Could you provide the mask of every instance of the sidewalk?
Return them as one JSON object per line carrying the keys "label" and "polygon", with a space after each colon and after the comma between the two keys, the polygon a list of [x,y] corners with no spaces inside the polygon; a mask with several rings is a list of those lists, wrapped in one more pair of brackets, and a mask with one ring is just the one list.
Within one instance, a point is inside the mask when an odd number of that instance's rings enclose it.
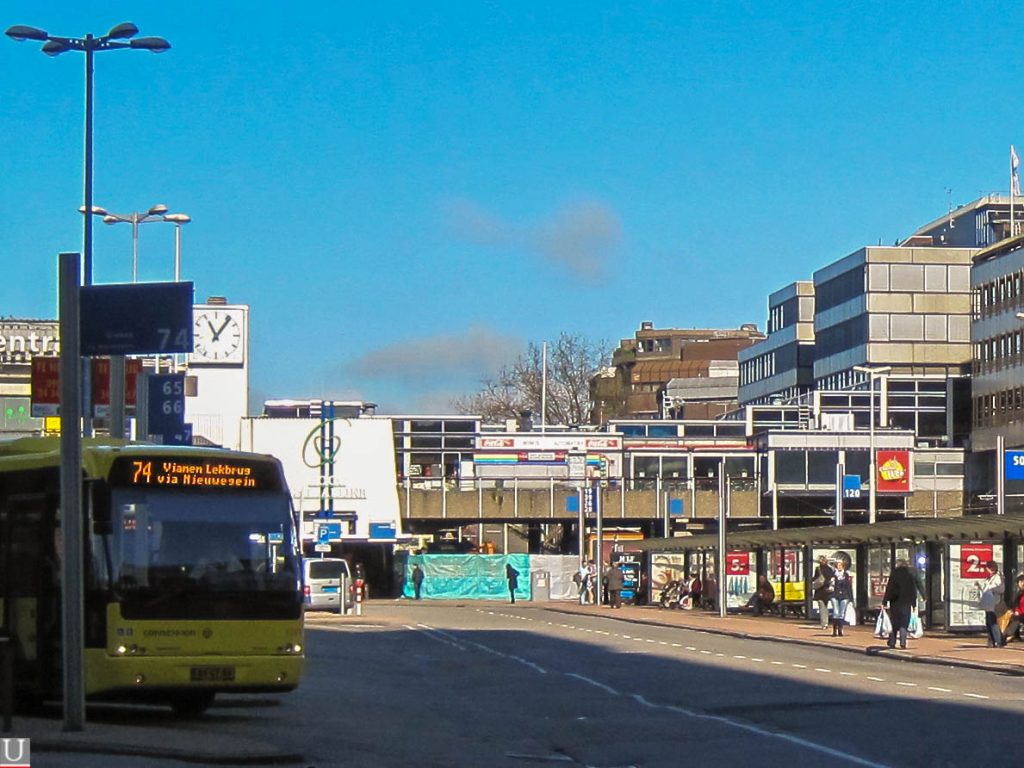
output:
{"label": "sidewalk", "polygon": [[845,652],[865,653],[907,662],[927,663],[997,671],[1005,674],[1024,675],[1024,643],[1011,643],[1003,648],[988,648],[983,633],[952,633],[926,630],[921,639],[908,638],[908,650],[888,649],[885,639],[873,637],[874,625],[845,627],[843,637],[831,637],[831,630],[822,631],[817,622],[801,618],[755,617],[749,614],[730,614],[723,619],[717,612],[702,610],[663,609],[658,606],[625,606],[614,611],[607,606],[584,606],[568,601],[544,604],[548,609],[570,614],[586,614],[643,624],[683,627],[689,629],[750,639],[769,639],[785,642],[828,647]]}

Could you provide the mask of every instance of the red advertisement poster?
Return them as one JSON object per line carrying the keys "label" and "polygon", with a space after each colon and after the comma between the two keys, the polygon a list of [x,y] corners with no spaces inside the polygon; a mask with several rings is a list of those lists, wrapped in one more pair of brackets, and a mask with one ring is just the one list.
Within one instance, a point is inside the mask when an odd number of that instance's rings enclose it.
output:
{"label": "red advertisement poster", "polygon": [[728,552],[726,556],[726,574],[731,576],[734,575],[748,575],[750,572],[750,552]]}
{"label": "red advertisement poster", "polygon": [[989,575],[984,566],[987,561],[993,560],[993,544],[962,544],[960,552],[960,578],[965,579],[986,579]]}
{"label": "red advertisement poster", "polygon": [[876,464],[877,468],[876,489],[878,493],[910,493],[910,450],[879,450],[876,454]]}

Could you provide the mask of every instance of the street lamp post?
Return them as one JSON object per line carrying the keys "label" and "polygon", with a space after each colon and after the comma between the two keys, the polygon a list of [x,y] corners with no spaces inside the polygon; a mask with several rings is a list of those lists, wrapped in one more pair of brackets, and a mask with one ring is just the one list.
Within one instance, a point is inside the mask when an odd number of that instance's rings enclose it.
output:
{"label": "street lamp post", "polygon": [[[61,489],[64,527],[63,531],[64,563],[62,569],[62,628],[65,731],[82,731],[85,723],[83,649],[84,623],[83,546],[80,522],[82,511],[79,474],[81,436],[91,436],[91,391],[88,368],[77,352],[78,296],[80,284],[91,285],[92,249],[92,231],[91,216],[84,216],[83,243],[83,268],[81,279],[63,256],[61,262],[62,287],[61,325],[71,325],[75,360],[70,367],[62,360],[61,369],[82,367],[80,402],[86,405],[86,419],[79,418],[77,403],[70,405],[62,428],[61,453],[62,475],[73,473],[74,481],[62,476]],[[53,36],[41,29],[23,25],[10,26],[5,34],[18,42],[29,40],[42,42],[42,52],[53,57],[72,50],[85,52],[84,209],[92,211],[93,56],[96,51],[129,48],[161,52],[170,48],[168,41],[158,37],[135,38],[139,29],[129,21],[113,27],[107,34],[98,37],[88,34],[81,38]],[[63,286],[66,277],[75,282],[70,296],[65,300]],[[78,389],[65,380],[62,384],[62,398]]]}
{"label": "street lamp post", "polygon": [[[42,42],[42,52],[53,57],[72,50],[85,52],[84,201],[84,210],[92,211],[93,163],[93,52],[123,48],[145,50],[157,53],[168,50],[171,46],[165,39],[158,37],[135,37],[139,30],[132,22],[124,22],[110,29],[106,35],[96,36],[88,34],[81,38],[53,36],[41,29],[24,25],[13,25],[6,30],[6,35],[18,42],[29,40]],[[85,216],[83,235],[83,284],[92,285],[92,224],[90,216]],[[86,416],[81,429],[81,434],[88,437],[92,435],[91,412],[91,390],[88,365],[83,365],[82,382],[82,393]]]}
{"label": "street lamp post", "polygon": [[[92,215],[100,216],[105,224],[112,225],[119,223],[128,223],[132,225],[132,283],[136,283],[138,279],[138,229],[140,224],[156,222],[165,222],[174,223],[176,228],[175,249],[175,283],[180,280],[180,226],[191,221],[191,217],[183,213],[168,213],[167,205],[157,204],[146,211],[123,214],[112,213],[99,206],[93,206],[91,210]],[[83,206],[80,210],[84,213],[87,209]]]}
{"label": "street lamp post", "polygon": [[893,370],[890,366],[873,367],[867,366],[853,366],[853,370],[869,374],[870,392],[869,463],[869,524],[875,524],[877,516],[876,498],[877,474],[875,450],[875,379],[883,377]]}

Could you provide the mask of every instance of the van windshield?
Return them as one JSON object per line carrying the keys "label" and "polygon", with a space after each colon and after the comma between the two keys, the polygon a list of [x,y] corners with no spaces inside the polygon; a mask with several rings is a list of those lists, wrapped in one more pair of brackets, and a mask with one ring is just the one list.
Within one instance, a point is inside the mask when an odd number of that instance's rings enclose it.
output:
{"label": "van windshield", "polygon": [[313,580],[328,579],[337,579],[348,573],[347,562],[343,560],[309,560],[309,578]]}

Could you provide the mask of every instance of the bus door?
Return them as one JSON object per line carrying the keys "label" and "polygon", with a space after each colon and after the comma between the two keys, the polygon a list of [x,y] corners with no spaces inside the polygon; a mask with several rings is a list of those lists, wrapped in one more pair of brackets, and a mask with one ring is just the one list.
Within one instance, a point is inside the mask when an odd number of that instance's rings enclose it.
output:
{"label": "bus door", "polygon": [[60,606],[54,545],[55,517],[55,502],[44,494],[8,495],[6,504],[0,505],[0,598],[3,604],[3,631],[13,639],[16,687],[29,690],[37,694],[58,689],[60,677]]}

